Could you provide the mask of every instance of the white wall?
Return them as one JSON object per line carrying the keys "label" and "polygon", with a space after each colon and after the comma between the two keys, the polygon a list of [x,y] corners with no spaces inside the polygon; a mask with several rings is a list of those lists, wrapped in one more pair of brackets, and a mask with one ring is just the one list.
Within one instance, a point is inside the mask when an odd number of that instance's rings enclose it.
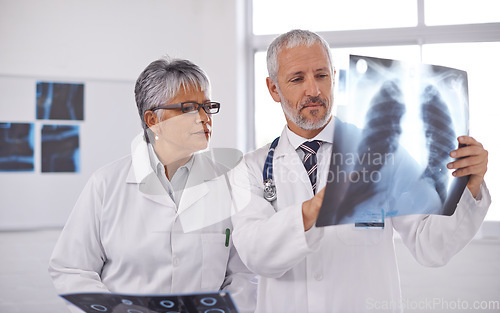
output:
{"label": "white wall", "polygon": [[101,166],[129,152],[130,139],[141,130],[133,95],[134,82],[142,70],[151,62],[165,54],[192,60],[206,70],[212,81],[212,98],[224,104],[214,123],[213,146],[244,149],[244,125],[235,118],[243,112],[245,98],[243,78],[244,54],[243,33],[236,30],[243,24],[241,1],[212,0],[208,1],[188,0],[14,0],[0,0],[0,122],[35,122],[38,134],[43,121],[35,121],[35,86],[36,80],[85,83],[85,120],[76,124],[80,124],[81,174],[41,174],[39,167],[39,147],[35,147],[35,173],[0,173],[0,229],[22,229],[63,225],[79,193],[91,173]]}
{"label": "white wall", "polygon": [[474,240],[454,257],[446,266],[435,268],[425,267],[418,264],[399,238],[395,240],[395,244],[401,279],[401,286],[405,313],[430,312],[440,313],[467,312],[500,312],[500,262],[498,262],[500,255],[500,238],[479,238]]}

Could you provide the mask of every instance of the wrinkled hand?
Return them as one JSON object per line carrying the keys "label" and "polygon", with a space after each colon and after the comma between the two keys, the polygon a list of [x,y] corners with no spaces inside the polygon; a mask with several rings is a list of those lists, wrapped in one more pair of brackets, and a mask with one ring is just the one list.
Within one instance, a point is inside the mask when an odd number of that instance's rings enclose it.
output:
{"label": "wrinkled hand", "polygon": [[326,187],[324,187],[321,191],[317,193],[314,197],[302,203],[302,212],[304,227],[305,231],[309,230],[315,223],[318,217],[320,209],[322,205]]}
{"label": "wrinkled hand", "polygon": [[483,145],[470,136],[462,136],[458,138],[458,142],[466,146],[450,152],[450,156],[453,158],[462,158],[446,165],[450,169],[456,169],[452,174],[456,177],[471,175],[467,186],[473,196],[476,197],[479,192],[481,183],[483,182],[484,176],[487,170],[488,155],[488,151],[484,149]]}

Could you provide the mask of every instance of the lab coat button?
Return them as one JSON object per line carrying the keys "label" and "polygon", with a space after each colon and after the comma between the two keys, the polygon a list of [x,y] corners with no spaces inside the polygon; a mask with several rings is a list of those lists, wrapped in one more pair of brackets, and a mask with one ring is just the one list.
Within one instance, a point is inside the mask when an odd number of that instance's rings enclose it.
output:
{"label": "lab coat button", "polygon": [[179,264],[179,259],[175,257],[174,259],[173,257],[173,266],[178,266]]}
{"label": "lab coat button", "polygon": [[323,277],[322,273],[316,273],[314,276],[314,277],[317,281],[321,281],[323,278]]}

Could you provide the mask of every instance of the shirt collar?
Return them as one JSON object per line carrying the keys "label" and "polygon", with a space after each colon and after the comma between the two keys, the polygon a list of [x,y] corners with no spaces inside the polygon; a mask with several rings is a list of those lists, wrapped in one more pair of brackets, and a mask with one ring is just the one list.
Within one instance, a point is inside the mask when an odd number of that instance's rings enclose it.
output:
{"label": "shirt collar", "polygon": [[301,144],[305,141],[309,141],[318,140],[329,143],[333,144],[334,124],[334,118],[332,117],[331,119],[322,131],[312,139],[307,139],[302,137],[298,135],[292,131],[286,125],[286,130],[289,141],[295,150],[298,149]]}
{"label": "shirt collar", "polygon": [[[159,159],[151,143],[148,143],[148,151],[150,163],[151,167],[157,175],[164,172],[165,171],[164,166]],[[194,161],[194,157],[192,155],[191,157],[183,166],[179,167],[178,172],[179,170],[183,171],[186,170],[189,172],[191,169]]]}

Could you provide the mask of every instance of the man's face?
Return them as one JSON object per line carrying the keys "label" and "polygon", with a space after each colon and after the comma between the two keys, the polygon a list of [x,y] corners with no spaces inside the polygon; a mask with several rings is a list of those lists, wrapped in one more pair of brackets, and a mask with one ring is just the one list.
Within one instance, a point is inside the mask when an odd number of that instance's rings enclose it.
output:
{"label": "man's face", "polygon": [[[165,149],[169,151],[184,152],[186,155],[206,148],[211,137],[212,123],[211,115],[205,113],[204,109],[200,109],[199,112],[191,113],[182,113],[180,109],[174,109],[166,110],[161,110],[162,117],[162,121],[155,126],[159,138],[156,142],[156,146],[161,149]],[[204,103],[210,101],[206,93],[198,87],[194,88],[192,87],[187,91],[182,88],[176,96],[167,104],[172,104],[186,102],[191,102]]]}
{"label": "man's face", "polygon": [[333,100],[334,73],[332,73],[327,53],[324,50],[321,45],[315,44],[309,47],[301,45],[290,49],[284,49],[278,56],[278,66],[279,64],[277,79],[279,84],[275,84],[269,77],[267,83],[271,95],[276,102],[281,102],[289,128],[300,135],[301,130],[313,130],[320,129],[326,125],[330,118]]}

